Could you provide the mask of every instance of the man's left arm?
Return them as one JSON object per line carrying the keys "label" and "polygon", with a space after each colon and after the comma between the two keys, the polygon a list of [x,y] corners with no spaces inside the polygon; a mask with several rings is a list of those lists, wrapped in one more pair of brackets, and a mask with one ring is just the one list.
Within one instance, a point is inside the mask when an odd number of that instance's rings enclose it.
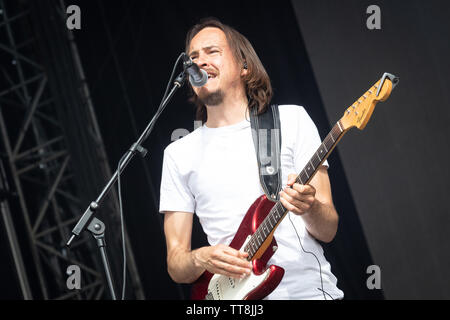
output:
{"label": "man's left arm", "polygon": [[333,203],[332,198],[330,181],[328,175],[327,169],[321,166],[309,184],[303,185],[295,183],[296,174],[290,174],[288,180],[287,187],[280,192],[280,200],[285,208],[294,213],[302,217],[309,233],[318,240],[328,243],[332,241],[336,235],[339,218]]}

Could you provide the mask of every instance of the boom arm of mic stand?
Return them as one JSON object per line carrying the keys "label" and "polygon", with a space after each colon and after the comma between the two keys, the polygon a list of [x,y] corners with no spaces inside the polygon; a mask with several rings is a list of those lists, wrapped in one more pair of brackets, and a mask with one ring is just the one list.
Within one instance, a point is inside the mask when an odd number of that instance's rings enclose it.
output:
{"label": "boom arm of mic stand", "polygon": [[139,138],[130,148],[127,152],[118,170],[116,170],[96,200],[91,203],[73,229],[72,235],[65,245],[69,247],[74,239],[84,230],[108,192],[117,180],[119,172],[121,173],[126,167],[137,151],[144,157],[148,151],[140,145],[147,139],[153,127],[155,122],[175,93],[184,83],[186,76],[184,71],[179,74],[175,80],[171,90],[162,102],[156,114],[151,120]]}

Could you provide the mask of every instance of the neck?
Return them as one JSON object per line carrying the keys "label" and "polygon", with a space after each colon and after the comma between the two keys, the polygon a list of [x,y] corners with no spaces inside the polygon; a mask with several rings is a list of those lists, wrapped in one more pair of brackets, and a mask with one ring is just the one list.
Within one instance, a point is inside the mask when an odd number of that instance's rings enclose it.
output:
{"label": "neck", "polygon": [[211,128],[214,128],[231,125],[238,123],[246,119],[248,102],[246,97],[241,95],[240,97],[231,97],[227,96],[221,104],[213,106],[206,106],[207,110],[207,118],[206,125]]}

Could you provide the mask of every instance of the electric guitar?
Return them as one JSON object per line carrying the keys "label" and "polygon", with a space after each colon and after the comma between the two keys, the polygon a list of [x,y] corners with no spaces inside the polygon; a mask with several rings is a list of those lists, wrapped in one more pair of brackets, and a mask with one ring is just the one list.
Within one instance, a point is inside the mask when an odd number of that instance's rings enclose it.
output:
{"label": "electric guitar", "polygon": [[[242,279],[236,279],[205,271],[193,285],[191,298],[197,300],[203,299],[212,300],[252,300],[261,299],[267,296],[278,286],[284,274],[284,269],[278,266],[272,265],[267,267],[267,263],[277,249],[277,244],[273,235],[277,227],[288,212],[280,201],[274,202],[262,194],[251,206],[244,217],[236,234],[229,246],[237,250],[249,253],[247,259],[252,262],[252,271],[250,275]],[[380,101],[385,101],[390,95],[392,90],[400,80],[393,75],[385,72],[381,79],[377,82],[345,111],[344,115],[333,127],[296,179],[299,184],[307,184],[311,181],[321,164],[325,161],[345,133],[353,127],[363,130],[368,122],[374,110],[376,104]]]}

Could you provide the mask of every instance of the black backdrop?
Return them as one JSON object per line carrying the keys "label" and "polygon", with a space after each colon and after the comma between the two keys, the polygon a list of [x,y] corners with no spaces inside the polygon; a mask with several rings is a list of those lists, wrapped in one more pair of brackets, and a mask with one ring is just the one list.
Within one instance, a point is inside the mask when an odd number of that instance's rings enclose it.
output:
{"label": "black backdrop", "polygon": [[[363,132],[350,132],[340,145],[343,167],[352,192],[359,217],[375,264],[380,265],[382,284],[386,299],[450,299],[449,275],[450,261],[448,235],[450,224],[448,193],[450,188],[450,172],[445,164],[449,157],[450,83],[450,29],[449,25],[450,3],[444,0],[422,1],[389,1],[349,0],[344,3],[330,0],[312,1],[293,1],[298,20],[327,114],[331,118],[342,113],[342,104],[348,105],[356,99],[355,94],[364,90],[386,71],[399,76],[400,82],[387,102],[378,104],[371,121]],[[369,30],[366,26],[366,10],[372,3],[380,7],[381,30]]]}
{"label": "black backdrop", "polygon": [[[274,102],[303,105],[316,123],[322,138],[327,134],[331,124],[338,120],[327,118],[290,1],[263,2],[259,1],[194,2],[176,1],[97,1],[74,1],[70,3],[79,5],[82,13],[81,30],[76,30],[75,35],[87,77],[111,167],[115,168],[121,155],[137,137],[155,111],[164,90],[175,59],[184,48],[184,38],[188,29],[202,17],[214,16],[237,29],[251,41],[271,77],[274,90]],[[170,143],[173,131],[180,128],[192,131],[194,127],[193,106],[186,102],[186,90],[179,92],[162,115],[145,145],[149,152],[145,159],[132,161],[123,177],[123,192],[126,221],[147,299],[182,299],[188,297],[189,285],[175,285],[167,275],[165,241],[162,229],[162,216],[158,213],[159,191],[163,150]],[[341,164],[338,148],[329,159],[331,167],[329,171],[335,204],[340,214],[340,226],[335,242],[325,246],[326,254],[338,279],[338,286],[344,290],[347,298],[360,299],[374,299],[383,297],[381,290],[368,290],[366,286],[366,267],[373,264]],[[206,245],[206,240],[197,222],[194,227],[193,247]]]}

